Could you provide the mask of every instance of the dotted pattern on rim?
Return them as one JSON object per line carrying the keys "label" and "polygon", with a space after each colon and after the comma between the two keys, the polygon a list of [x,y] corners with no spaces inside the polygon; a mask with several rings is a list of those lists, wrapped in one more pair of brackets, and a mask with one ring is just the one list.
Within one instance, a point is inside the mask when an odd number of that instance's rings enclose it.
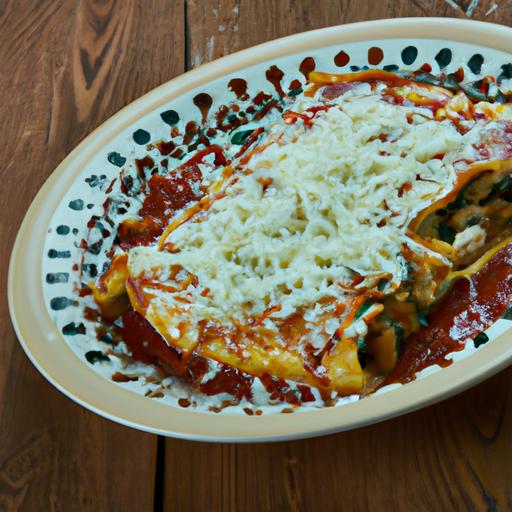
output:
{"label": "dotted pattern on rim", "polygon": [[[463,78],[465,93],[479,100],[500,101],[504,98],[500,85],[512,78],[512,63],[491,58],[486,66],[486,49],[468,52],[467,45],[422,40],[417,42],[350,43],[343,47],[318,50],[310,55],[287,57],[285,67],[281,61],[258,67],[259,83],[254,87],[254,73],[240,74],[225,81],[223,90],[213,83],[211,90],[196,91],[186,96],[181,108],[172,104],[154,116],[151,122],[140,121],[120,143],[116,140],[107,146],[102,165],[95,164],[77,186],[72,188],[63,208],[55,214],[49,229],[43,261],[45,294],[48,307],[60,330],[76,350],[92,364],[110,360],[113,339],[98,323],[86,284],[108,269],[108,254],[116,235],[116,219],[136,212],[140,206],[139,195],[144,182],[154,173],[167,174],[199,149],[214,143],[221,145],[229,140],[231,144],[243,146],[250,134],[287,100],[292,101],[303,93],[310,72],[316,70],[335,72],[354,72],[372,69],[403,73],[415,72],[415,80],[422,82],[457,87]],[[482,93],[482,79],[486,73],[497,75],[496,87],[486,95]],[[483,333],[475,340],[476,348],[497,336],[506,326],[494,325],[490,335]],[[504,320],[512,320],[512,311],[507,311]],[[153,389],[148,396],[158,396]],[[424,56],[428,47],[429,57]]]}

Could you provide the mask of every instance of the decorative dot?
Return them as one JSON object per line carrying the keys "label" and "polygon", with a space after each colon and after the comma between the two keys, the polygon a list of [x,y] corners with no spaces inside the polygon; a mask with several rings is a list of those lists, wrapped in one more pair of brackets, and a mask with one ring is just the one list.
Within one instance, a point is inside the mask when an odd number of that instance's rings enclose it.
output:
{"label": "decorative dot", "polygon": [[160,115],[161,119],[167,124],[171,126],[172,126],[178,123],[180,118],[178,113],[176,111],[172,110],[167,110],[169,111],[162,112]]}
{"label": "decorative dot", "polygon": [[140,145],[142,145],[147,144],[150,140],[150,133],[145,130],[141,129],[137,129],[133,134],[133,138],[136,143]]}
{"label": "decorative dot", "polygon": [[502,71],[498,77],[498,82],[500,82],[504,79],[508,79],[512,78],[512,63],[508,63],[501,66]]}
{"label": "decorative dot", "polygon": [[353,65],[351,66],[350,67],[350,68],[352,72],[356,72],[359,71],[360,67],[359,69],[359,66]]}
{"label": "decorative dot", "polygon": [[98,273],[97,266],[96,264],[92,263],[90,264],[84,263],[83,268],[84,272],[88,272],[91,277],[96,277]]}
{"label": "decorative dot", "polygon": [[73,303],[66,297],[57,297],[50,300],[50,306],[52,310],[62,310],[66,308]]}
{"label": "decorative dot", "polygon": [[[211,106],[213,102],[213,98],[209,94],[205,93],[200,93],[193,97],[193,102],[196,107],[200,110],[202,116],[202,120],[203,124],[206,123],[208,113]],[[268,76],[268,71],[267,74]]]}
{"label": "decorative dot", "polygon": [[476,54],[472,56],[468,62],[468,66],[471,71],[475,74],[480,74],[482,65],[484,61],[484,57],[480,54]]}
{"label": "decorative dot", "polygon": [[87,209],[91,209],[95,206],[94,205],[93,203],[89,203],[88,205],[87,203]]}
{"label": "decorative dot", "polygon": [[107,156],[108,161],[112,164],[118,167],[122,167],[126,162],[126,158],[122,156],[117,152],[110,152]]}
{"label": "decorative dot", "polygon": [[80,323],[77,325],[73,322],[63,326],[62,331],[63,334],[69,336],[73,336],[79,334],[86,334],[86,328],[84,324]]}
{"label": "decorative dot", "polygon": [[452,59],[452,51],[448,48],[444,48],[439,51],[435,57],[435,59],[441,69],[446,68],[450,63]]}
{"label": "decorative dot", "polygon": [[58,251],[54,249],[50,249],[48,252],[48,257],[52,259],[57,258],[69,258],[72,256],[71,255],[70,251]]}
{"label": "decorative dot", "polygon": [[191,403],[188,399],[184,398],[180,398],[178,401],[179,406],[185,408],[190,407]]}
{"label": "decorative dot", "polygon": [[46,276],[46,282],[49,284],[64,283],[68,282],[69,278],[69,274],[64,272],[61,272],[57,273],[48,273]]}
{"label": "decorative dot", "polygon": [[233,78],[228,82],[228,87],[237,97],[237,98],[241,100],[246,99],[247,86],[247,82],[243,79],[239,78]]}
{"label": "decorative dot", "polygon": [[345,66],[349,63],[350,59],[349,55],[342,50],[334,57],[334,62],[336,66],[341,67]]}
{"label": "decorative dot", "polygon": [[77,211],[79,211],[83,209],[84,205],[84,201],[81,199],[78,199],[70,201],[68,205],[70,209]]}
{"label": "decorative dot", "polygon": [[418,49],[414,46],[408,46],[402,51],[401,56],[403,63],[407,65],[411,65],[416,59],[418,54]]}
{"label": "decorative dot", "polygon": [[396,65],[392,64],[393,65],[387,65],[383,66],[383,70],[385,71],[392,72],[398,71],[399,67],[400,66]]}
{"label": "decorative dot", "polygon": [[57,234],[61,235],[65,235],[69,234],[70,230],[69,226],[65,225],[58,225],[56,229]]}
{"label": "decorative dot", "polygon": [[85,182],[89,184],[90,187],[93,188],[99,184],[99,180],[98,176],[93,174],[94,175],[92,175],[85,179]]}
{"label": "decorative dot", "polygon": [[368,61],[370,65],[377,65],[382,61],[384,57],[384,53],[380,47],[371,47],[368,51]]}
{"label": "decorative dot", "polygon": [[474,338],[474,342],[475,348],[477,348],[486,343],[489,341],[489,337],[484,333],[480,333]]}
{"label": "decorative dot", "polygon": [[85,357],[89,363],[94,364],[98,362],[106,361],[110,361],[110,358],[106,355],[100,351],[96,351],[92,350],[94,351],[88,351],[85,355]]}
{"label": "decorative dot", "polygon": [[74,228],[73,227],[72,232],[74,235],[78,234],[79,231],[78,228]]}
{"label": "decorative dot", "polygon": [[98,255],[101,251],[103,240],[101,239],[96,242],[92,244],[89,245],[86,250],[90,253],[94,255]]}
{"label": "decorative dot", "polygon": [[308,57],[304,58],[299,67],[299,71],[304,75],[307,80],[308,78],[310,73],[315,70],[316,65],[315,61],[313,57]]}

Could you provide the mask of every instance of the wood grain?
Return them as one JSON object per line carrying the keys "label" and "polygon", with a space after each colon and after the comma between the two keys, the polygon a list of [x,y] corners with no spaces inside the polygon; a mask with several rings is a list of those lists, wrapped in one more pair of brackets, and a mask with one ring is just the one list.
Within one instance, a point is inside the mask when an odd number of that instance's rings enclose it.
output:
{"label": "wood grain", "polygon": [[[165,510],[280,511],[366,511],[371,510],[396,511],[479,510],[486,511],[509,510],[512,506],[512,461],[512,414],[509,390],[512,384],[512,369],[457,397],[421,411],[374,426],[323,438],[287,443],[253,445],[210,445],[169,439],[166,443],[166,463]],[[352,1],[340,2],[326,1],[218,0],[209,2],[189,0],[187,4],[188,66],[193,67],[231,52],[280,36],[335,24],[388,17],[437,15],[464,17],[469,3],[458,2],[462,8],[455,10],[443,1],[398,1],[392,2]],[[485,16],[493,2],[481,2],[472,18],[490,21],[512,22],[511,2],[501,2],[497,11]],[[181,491],[175,492],[178,481]]]}
{"label": "wood grain", "polygon": [[[233,52],[276,38],[303,31],[334,25],[375,19],[426,16],[448,16],[468,19],[465,12],[470,2],[465,0],[458,0],[459,9],[454,9],[444,0],[402,0],[398,1],[348,0],[341,1],[319,0],[312,2],[308,0],[187,0],[187,61],[189,67],[194,67]],[[480,0],[477,8],[471,18],[490,22],[505,23],[512,18],[512,4],[510,0],[498,2],[498,8],[486,16],[486,14],[495,2],[488,0]]]}
{"label": "wood grain", "polygon": [[[52,388],[35,370],[20,349],[9,322],[5,293],[0,295],[0,510],[116,511],[121,510],[218,511],[401,510],[512,510],[512,407],[510,401],[512,370],[506,371],[458,397],[404,417],[348,433],[297,442],[255,445],[204,444],[166,439],[161,441],[158,458],[156,437],[117,426],[82,409]],[[51,171],[82,138],[125,104],[184,70],[232,52],[279,36],[335,24],[389,17],[435,15],[465,17],[470,0],[457,0],[457,10],[443,0],[350,0],[221,0],[29,1],[0,0],[0,91],[0,131],[6,141],[0,154],[1,197],[0,206],[0,289],[6,289],[8,257],[18,227],[32,198]],[[494,2],[481,0],[471,18],[512,24],[512,1],[500,0],[497,9],[486,15]]]}
{"label": "wood grain", "polygon": [[169,482],[168,510],[206,510],[211,503],[211,510],[236,511],[305,511],[314,510],[333,511],[346,510],[355,511],[378,510],[408,511],[475,510],[509,510],[512,500],[511,481],[512,419],[509,390],[512,383],[512,372],[507,371],[462,395],[421,411],[373,426],[332,436],[295,442],[257,445],[212,445],[168,440],[167,447],[168,477],[182,486],[179,494],[172,493]]}
{"label": "wood grain", "polygon": [[[18,227],[28,206],[42,183],[55,167],[84,136],[130,101],[184,70],[184,6],[182,2],[130,1],[117,2],[27,1],[0,1],[0,88],[2,95],[0,106],[0,131],[4,137],[0,159],[0,181],[2,185],[0,208],[0,288],[5,291],[9,253]],[[85,511],[149,510],[153,507],[156,437],[116,425],[82,409],[63,396],[42,378],[29,362],[16,340],[8,318],[6,298],[2,292],[0,302],[0,510],[44,511],[48,510]]]}

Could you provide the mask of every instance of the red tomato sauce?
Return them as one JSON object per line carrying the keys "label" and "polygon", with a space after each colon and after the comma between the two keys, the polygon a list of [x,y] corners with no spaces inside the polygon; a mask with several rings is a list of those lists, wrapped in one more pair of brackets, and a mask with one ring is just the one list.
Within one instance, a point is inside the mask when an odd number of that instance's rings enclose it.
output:
{"label": "red tomato sauce", "polygon": [[203,177],[199,165],[207,155],[214,153],[215,157],[214,164],[218,166],[226,165],[227,161],[222,150],[219,146],[211,146],[199,152],[173,172],[163,176],[155,173],[147,183],[148,191],[141,208],[138,213],[142,220],[126,220],[119,226],[118,233],[121,248],[127,250],[135,246],[148,245],[161,235],[170,218],[178,211],[191,202],[199,200],[204,194],[201,188],[193,185],[201,183]]}
{"label": "red tomato sauce", "polygon": [[133,358],[146,364],[156,365],[172,375],[180,376],[185,373],[186,367],[182,353],[175,349],[167,345],[163,339],[143,316],[133,310],[127,312],[122,316],[123,322],[123,327],[121,331],[122,338],[132,353]]}
{"label": "red tomato sauce", "polygon": [[237,403],[244,397],[248,399],[252,398],[251,386],[253,378],[237,369],[226,365],[221,365],[218,373],[211,379],[203,383],[199,382],[208,370],[208,364],[206,359],[195,354],[187,359],[183,357],[182,351],[168,345],[161,336],[142,315],[134,311],[128,311],[123,316],[123,327],[120,331],[121,336],[131,352],[134,359],[143,363],[153,365],[160,369],[164,375],[178,376],[185,381],[198,387],[201,392],[207,395],[215,395],[221,393],[227,393],[232,395]]}
{"label": "red tomato sauce", "polygon": [[[223,364],[219,365],[219,371],[210,379],[205,382],[200,382],[208,370],[208,363],[206,359],[195,354],[188,358],[183,357],[182,351],[168,345],[161,336],[142,315],[132,310],[122,315],[123,325],[119,333],[131,352],[134,359],[143,363],[154,365],[165,375],[178,376],[188,383],[193,385],[206,395],[216,395],[222,393],[230,394],[233,398],[232,404],[238,403],[244,398],[252,400],[252,385],[254,377],[236,368]],[[273,401],[286,402],[296,406],[304,402],[310,402],[316,400],[309,386],[301,384],[296,385],[298,390],[296,393],[285,380],[264,373],[260,378],[263,385]]]}
{"label": "red tomato sauce", "polygon": [[416,373],[430,365],[437,364],[442,367],[448,366],[452,362],[445,357],[452,352],[462,350],[467,340],[475,337],[502,317],[508,306],[512,301],[512,243],[500,250],[469,279],[458,279],[448,293],[438,302],[427,316],[429,325],[422,328],[408,338],[402,355],[394,369],[380,386],[396,382],[405,383],[414,379]]}

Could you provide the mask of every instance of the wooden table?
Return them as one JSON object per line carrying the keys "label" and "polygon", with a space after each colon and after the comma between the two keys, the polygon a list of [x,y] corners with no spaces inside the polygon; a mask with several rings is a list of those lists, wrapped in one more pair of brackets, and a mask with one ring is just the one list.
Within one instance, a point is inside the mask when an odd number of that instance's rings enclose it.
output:
{"label": "wooden table", "polygon": [[[2,291],[0,303],[0,510],[38,511],[194,511],[419,510],[512,510],[512,368],[459,396],[424,410],[368,428],[312,440],[258,445],[203,444],[160,438],[113,424],[77,406],[47,383],[28,361],[16,339],[8,317],[6,295]],[[19,224],[38,189],[60,161],[86,135],[127,103],[185,70],[234,51],[287,34],[337,24],[377,18],[432,15],[465,17],[470,1],[460,0],[458,9],[441,0],[350,0],[167,0],[84,1],[0,0],[0,133],[4,136],[0,157],[0,288],[5,291],[9,255]],[[480,1],[471,18],[512,24],[512,1]]]}

